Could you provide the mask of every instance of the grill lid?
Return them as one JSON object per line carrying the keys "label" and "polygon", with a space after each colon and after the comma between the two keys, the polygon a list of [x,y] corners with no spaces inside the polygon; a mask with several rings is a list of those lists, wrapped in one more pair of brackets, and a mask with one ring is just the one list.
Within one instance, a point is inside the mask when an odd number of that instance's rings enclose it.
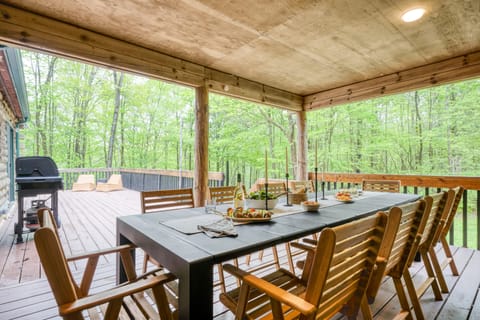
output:
{"label": "grill lid", "polygon": [[54,161],[50,157],[44,156],[32,156],[30,157],[20,157],[16,158],[15,164],[17,177],[58,177],[59,173],[56,165]]}
{"label": "grill lid", "polygon": [[63,189],[63,180],[58,171],[56,164],[50,157],[42,156],[35,156],[31,157],[18,157],[15,162],[17,178],[15,179],[18,185],[18,190],[39,189]]}

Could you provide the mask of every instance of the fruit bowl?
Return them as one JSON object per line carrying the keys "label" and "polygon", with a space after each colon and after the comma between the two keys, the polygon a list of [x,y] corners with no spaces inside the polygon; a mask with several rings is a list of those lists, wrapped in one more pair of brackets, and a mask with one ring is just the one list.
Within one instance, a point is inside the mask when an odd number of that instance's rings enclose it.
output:
{"label": "fruit bowl", "polygon": [[[248,208],[262,209],[267,209],[267,208],[265,208],[265,200],[245,199],[245,207]],[[278,199],[271,199],[269,200],[268,201],[268,208],[269,210],[273,209],[278,203]]]}
{"label": "fruit bowl", "polygon": [[302,201],[302,206],[305,211],[310,212],[318,212],[319,206],[320,208],[320,203],[313,201],[304,201],[303,203]]}

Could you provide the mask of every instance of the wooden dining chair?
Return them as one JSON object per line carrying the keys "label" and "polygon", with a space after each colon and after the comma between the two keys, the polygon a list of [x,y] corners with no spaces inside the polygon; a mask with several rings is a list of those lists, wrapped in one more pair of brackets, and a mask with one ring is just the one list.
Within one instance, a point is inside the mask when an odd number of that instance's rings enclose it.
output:
{"label": "wooden dining chair", "polygon": [[215,198],[217,204],[228,203],[233,203],[234,197],[234,191],[236,187],[237,186],[221,186],[219,187],[209,187],[208,190],[208,196],[207,194],[208,199],[212,199]]}
{"label": "wooden dining chair", "polygon": [[[435,251],[435,246],[438,239],[438,235],[443,226],[442,221],[442,217],[446,216],[451,209],[454,200],[455,194],[454,190],[452,190],[441,192],[425,197],[428,201],[432,203],[431,208],[429,213],[425,212],[428,216],[427,221],[420,240],[418,250],[420,254],[427,273],[427,277],[421,284],[417,284],[416,297],[419,298],[425,293],[428,288],[432,288],[436,300],[442,300],[442,297],[439,284],[446,287],[446,283],[442,273],[438,274],[439,266]],[[413,295],[413,291],[408,293]]]}
{"label": "wooden dining chair", "polygon": [[[274,195],[272,196],[277,197],[281,195],[286,194],[287,191],[286,186],[284,182],[271,182],[269,183],[268,184],[268,193]],[[255,187],[255,190],[262,191],[266,190],[265,189],[265,183],[257,183]]]}
{"label": "wooden dining chair", "polygon": [[[442,217],[442,226],[437,238],[434,240],[436,244],[439,240],[440,241],[446,257],[444,261],[435,265],[437,274],[443,274],[443,270],[448,266],[450,266],[451,271],[454,276],[458,276],[459,274],[458,269],[455,263],[449,244],[447,237],[449,232],[452,227],[453,222],[460,203],[465,190],[462,186],[452,189],[455,194],[452,206],[450,211],[446,213],[444,217]],[[448,288],[446,284],[440,283],[441,289],[443,293],[448,293]]]}
{"label": "wooden dining chair", "polygon": [[399,180],[363,180],[362,183],[362,190],[365,191],[386,192],[396,192],[396,193],[400,192],[401,184]]}
{"label": "wooden dining chair", "polygon": [[[68,258],[66,257],[61,244],[52,212],[48,209],[44,208],[37,211],[41,227],[34,233],[34,240],[40,260],[58,307],[59,315],[65,319],[132,319],[170,319],[174,316],[170,308],[164,284],[175,279],[171,274],[158,271],[143,276],[137,277],[131,253],[133,246],[125,245],[109,249],[105,249]],[[91,294],[90,289],[99,258],[104,254],[119,254],[128,278],[128,282],[101,292]],[[68,265],[69,262],[81,260],[86,259],[87,261],[83,276],[79,285],[75,280]],[[154,302],[155,306],[151,305],[150,301]]]}
{"label": "wooden dining chair", "polygon": [[302,191],[307,193],[309,192],[313,192],[315,191],[314,184],[312,180],[302,180],[304,181],[298,180],[292,180],[294,181],[289,181],[289,188],[292,193],[298,192]]}
{"label": "wooden dining chair", "polygon": [[[284,182],[269,182],[268,185],[268,193],[274,195],[272,196],[277,197],[281,195],[286,194],[287,190]],[[260,264],[254,269],[250,269],[255,271],[267,268],[273,265],[275,265],[277,269],[280,268],[280,264],[278,250],[275,246],[270,248],[272,251],[272,261],[270,262]],[[252,190],[261,191],[265,190],[265,182],[257,182]],[[264,256],[265,251],[261,250],[258,254],[259,261],[262,261]],[[246,264],[250,266],[251,260],[251,255],[246,255]]]}
{"label": "wooden dining chair", "polygon": [[[144,191],[140,192],[141,208],[141,213],[147,213],[178,209],[187,208],[193,208],[194,204],[193,189],[189,188],[187,189],[172,189],[166,190]],[[153,263],[156,267],[161,267],[161,263],[152,258],[152,257],[145,252],[142,271],[144,274],[147,270],[148,262]]]}
{"label": "wooden dining chair", "polygon": [[289,319],[329,319],[339,312],[343,313],[350,319],[355,319],[361,305],[363,309],[368,307],[364,294],[373,270],[380,245],[385,232],[388,217],[383,212],[362,219],[333,228],[327,228],[322,231],[316,247],[306,247],[308,260],[312,262],[310,268],[304,268],[301,278],[282,268],[261,278],[230,265],[225,265],[224,269],[242,280],[241,287],[220,295],[220,301],[235,314],[236,319],[283,319],[283,315]]}
{"label": "wooden dining chair", "polygon": [[186,208],[191,208],[195,206],[192,188],[187,188],[185,189],[172,189],[166,190],[146,191],[142,191],[140,195],[141,199],[141,207],[142,213],[156,212],[161,211]]}
{"label": "wooden dining chair", "polygon": [[[209,187],[208,194],[208,198],[211,199],[215,198],[217,203],[218,204],[233,203],[234,197],[234,193],[236,186],[223,186],[219,187]],[[219,285],[221,292],[225,292],[226,288],[224,272],[222,264],[217,265],[218,278],[218,282],[214,283],[214,286]],[[239,266],[238,258],[234,258],[232,262],[235,266]],[[237,286],[241,286],[239,281],[237,278]],[[245,194],[245,189],[244,192]]]}
{"label": "wooden dining chair", "polygon": [[[412,319],[411,310],[402,282],[402,278],[406,287],[416,314],[416,319],[424,319],[423,313],[417,297],[414,285],[408,268],[412,262],[417,252],[423,230],[425,228],[428,217],[427,213],[431,211],[431,198],[420,200],[400,206],[390,208],[388,216],[400,214],[401,219],[396,233],[390,234],[383,242],[378,255],[375,270],[366,292],[366,296],[369,303],[373,303],[385,276],[389,276],[392,278],[400,305],[400,311],[397,317]],[[362,309],[363,314],[371,311]]]}

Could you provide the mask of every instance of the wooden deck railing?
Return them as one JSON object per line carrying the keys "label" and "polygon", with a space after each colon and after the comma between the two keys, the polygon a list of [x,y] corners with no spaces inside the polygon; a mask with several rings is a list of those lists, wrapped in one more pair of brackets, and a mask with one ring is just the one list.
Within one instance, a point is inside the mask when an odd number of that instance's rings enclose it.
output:
{"label": "wooden deck railing", "polygon": [[[465,188],[461,204],[458,209],[455,220],[449,234],[449,240],[452,245],[475,248],[480,251],[480,177],[442,176],[402,175],[367,174],[330,173],[317,173],[318,185],[320,191],[322,178],[325,183],[325,190],[330,190],[354,187],[361,188],[361,184],[363,179],[374,180],[400,180],[404,193],[412,193],[426,195],[445,189],[461,186]],[[315,180],[315,174],[311,171],[308,175],[309,179]],[[461,237],[455,235],[460,232]]]}
{"label": "wooden deck railing", "polygon": [[[58,169],[63,179],[65,190],[70,190],[80,174],[93,174],[98,182],[104,182],[109,178],[111,174],[122,174],[123,187],[138,191],[161,190],[167,189],[188,188],[193,186],[193,172],[184,170],[181,173],[182,177],[180,181],[179,177],[180,175],[178,170],[133,169],[102,168],[77,168],[73,169]],[[217,172],[209,172],[209,186],[222,186],[224,183],[224,174]]]}

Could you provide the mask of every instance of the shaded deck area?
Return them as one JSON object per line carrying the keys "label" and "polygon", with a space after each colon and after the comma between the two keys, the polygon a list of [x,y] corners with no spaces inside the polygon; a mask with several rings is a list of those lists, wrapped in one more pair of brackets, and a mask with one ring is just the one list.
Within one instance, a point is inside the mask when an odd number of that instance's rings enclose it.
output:
{"label": "shaded deck area", "polygon": [[[2,222],[0,230],[0,319],[59,319],[55,302],[42,272],[33,241],[33,233],[25,234],[24,243],[16,245],[13,233],[13,225],[16,215]],[[60,230],[61,240],[68,255],[115,246],[115,220],[118,216],[136,214],[140,211],[140,202],[138,192],[126,190],[107,193],[59,191],[59,211],[62,223]],[[435,301],[431,289],[420,299],[426,319],[480,319],[480,296],[479,292],[480,282],[480,251],[453,247],[454,255],[461,274],[457,277],[452,276],[448,268],[445,274],[450,291],[449,295],[443,294],[443,301]],[[393,285],[390,280],[386,280],[372,308],[376,319],[391,319],[399,309]],[[115,257],[111,256],[100,261],[92,291],[103,290],[114,284],[115,270]],[[214,292],[215,302],[215,309],[218,319],[233,319],[232,315],[218,302],[218,289]],[[416,283],[420,281],[426,276],[422,263],[414,263],[410,269]],[[78,275],[83,265],[76,264],[71,266]],[[235,285],[235,281],[231,277],[226,280],[229,286]],[[137,262],[142,262],[142,253],[137,250]],[[282,261],[286,262],[284,250],[280,250]],[[270,259],[267,252],[265,259]]]}

